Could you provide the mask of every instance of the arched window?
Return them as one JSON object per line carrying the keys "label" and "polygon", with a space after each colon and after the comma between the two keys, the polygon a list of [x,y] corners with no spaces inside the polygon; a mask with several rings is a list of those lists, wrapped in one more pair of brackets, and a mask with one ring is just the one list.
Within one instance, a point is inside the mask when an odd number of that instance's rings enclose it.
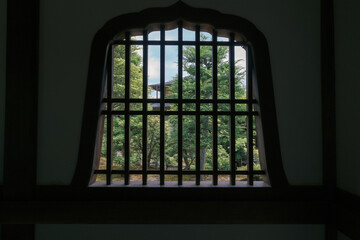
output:
{"label": "arched window", "polygon": [[257,181],[264,182],[272,186],[280,186],[288,184],[282,166],[278,134],[269,55],[266,39],[256,27],[245,19],[235,16],[222,14],[213,10],[192,8],[180,2],[170,7],[149,9],[138,13],[124,15],[111,20],[97,33],[92,43],[78,163],[72,185],[81,186],[109,184],[115,182],[120,186],[170,186],[174,185],[237,186],[254,185]]}

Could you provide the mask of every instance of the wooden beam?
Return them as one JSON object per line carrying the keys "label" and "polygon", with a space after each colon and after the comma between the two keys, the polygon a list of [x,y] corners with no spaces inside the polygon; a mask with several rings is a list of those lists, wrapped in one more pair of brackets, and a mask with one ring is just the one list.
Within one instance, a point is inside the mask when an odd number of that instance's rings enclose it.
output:
{"label": "wooden beam", "polygon": [[[263,223],[282,224],[287,223],[310,224],[314,223],[323,224],[326,220],[328,205],[326,198],[326,191],[321,187],[289,187],[285,189],[273,188],[239,188],[235,189],[231,188],[190,188],[186,187],[180,188],[129,188],[93,187],[83,190],[66,186],[38,186],[36,192],[36,199],[29,201],[0,201],[0,223],[120,223],[132,223],[136,224],[147,223],[220,223],[224,224],[241,223]],[[127,218],[118,218],[126,214]]]}
{"label": "wooden beam", "polygon": [[2,225],[1,238],[3,240],[34,240],[35,238],[35,225],[31,224],[4,224]]}
{"label": "wooden beam", "polygon": [[[1,198],[8,200],[30,200],[33,196],[33,191],[36,184],[37,133],[38,86],[38,65],[39,21],[39,0],[21,0],[17,1],[7,1],[7,30],[6,71],[5,140],[4,163],[4,177]],[[22,225],[17,222],[13,222],[17,225],[4,224],[2,227],[1,239],[6,240],[34,240],[35,237],[34,232],[35,225]]]}
{"label": "wooden beam", "polygon": [[335,216],[337,229],[352,239],[360,239],[360,197],[345,191],[337,189],[335,201],[336,207]]}
{"label": "wooden beam", "polygon": [[59,224],[63,223],[74,224],[94,224],[98,223],[105,224],[246,224],[324,224],[326,213],[326,202],[288,201],[229,201],[152,201],[81,201],[36,201],[32,202],[0,202],[0,223],[36,223]]}
{"label": "wooden beam", "polygon": [[322,150],[323,156],[323,183],[328,189],[334,191],[336,187],[336,122],[335,89],[335,64],[334,41],[334,11],[333,0],[321,0],[321,74],[322,118],[322,134],[323,146]]}
{"label": "wooden beam", "polygon": [[21,0],[17,1],[8,1],[7,6],[7,50],[6,59],[7,63],[6,70],[6,95],[5,118],[5,142],[4,165],[4,198],[9,200],[28,199],[32,198],[32,192],[36,182],[37,135],[38,82],[38,46],[39,24],[39,0]]}
{"label": "wooden beam", "polygon": [[[332,203],[334,199],[334,194],[336,187],[336,124],[335,101],[335,66],[334,37],[334,4],[333,0],[321,0],[321,85],[322,107],[322,139],[323,171],[323,183],[328,191],[328,198]],[[337,238],[337,229],[335,224],[333,204],[330,204],[328,209],[327,220],[325,226],[325,238],[328,240],[333,240]]]}

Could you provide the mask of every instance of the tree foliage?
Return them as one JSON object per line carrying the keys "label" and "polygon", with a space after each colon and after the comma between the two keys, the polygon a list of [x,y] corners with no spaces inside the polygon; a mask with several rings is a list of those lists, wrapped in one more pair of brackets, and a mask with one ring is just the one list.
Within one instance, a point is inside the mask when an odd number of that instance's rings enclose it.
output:
{"label": "tree foliage", "polygon": [[[212,46],[200,46],[200,99],[211,99],[213,94],[213,82],[212,73],[213,69]],[[183,52],[183,68],[186,75],[182,80],[183,91],[182,95],[184,99],[193,99],[197,96],[195,95],[196,87],[196,56],[195,47],[187,46]],[[219,170],[230,170],[230,131],[229,117],[220,115],[217,122],[218,126],[218,162]],[[183,138],[183,155],[185,166],[185,170],[195,168],[195,144],[196,124],[195,117],[187,116],[183,121]],[[212,126],[213,122],[211,116],[201,116],[200,131],[201,136],[200,151],[200,165],[201,169],[212,169]],[[229,99],[230,92],[229,85],[229,62],[228,60],[229,48],[221,45],[218,49],[218,59],[217,66],[218,74],[217,78],[218,80],[217,99]],[[244,120],[237,116],[236,121],[236,159],[239,163],[246,161],[246,129]],[[245,74],[244,69],[236,64],[235,71],[235,91],[239,97],[244,98],[245,92],[244,80]],[[178,78],[176,77],[170,87],[170,98],[178,98]],[[213,107],[211,104],[201,104],[201,111],[212,111]],[[221,104],[218,110],[227,111],[231,110],[229,104]],[[195,105],[189,105],[186,110],[195,110]],[[175,131],[169,138],[176,138]],[[240,110],[245,110],[245,106],[240,106]],[[204,41],[206,36],[201,36]]]}
{"label": "tree foliage", "polygon": [[[183,139],[182,147],[183,165],[184,170],[195,169],[196,143],[196,117],[188,115],[182,117],[183,129],[182,135]],[[147,115],[147,163],[149,169],[159,169],[160,160],[160,117],[156,115]],[[211,99],[213,95],[212,70],[214,65],[212,57],[212,46],[200,46],[200,99]],[[183,65],[184,75],[182,81],[183,90],[181,94],[184,99],[195,99],[196,83],[195,77],[196,69],[196,63],[195,47],[186,46],[183,51]],[[178,116],[171,115],[166,117],[165,126],[165,161],[166,167],[177,167],[178,155]],[[230,170],[230,131],[229,116],[219,115],[217,120],[218,128],[218,162],[219,170]],[[130,119],[130,168],[140,170],[142,162],[142,133],[143,123],[141,115],[132,115]],[[201,130],[200,157],[201,169],[212,169],[213,156],[212,152],[213,116],[203,115],[200,119]],[[114,48],[113,67],[113,97],[120,98],[125,98],[125,49],[122,44]],[[217,67],[218,71],[218,84],[217,95],[218,99],[229,99],[229,63],[228,59],[229,49],[225,46],[218,46]],[[121,169],[124,165],[124,120],[124,116],[113,116],[113,153],[115,167]],[[143,91],[142,86],[142,59],[136,46],[131,46],[131,98],[142,98]],[[236,160],[243,163],[246,158],[246,117],[238,116],[236,120]],[[243,68],[236,64],[235,71],[235,90],[237,96],[244,97],[245,93],[244,79],[245,73]],[[168,98],[178,98],[178,75],[172,79],[173,84],[168,87]],[[102,144],[102,155],[106,157],[106,123]],[[201,104],[201,111],[212,111],[213,107],[211,104]],[[229,104],[218,104],[219,111],[229,111]],[[130,104],[130,110],[142,110],[142,104]],[[195,104],[184,104],[183,108],[188,111],[195,110]],[[124,104],[120,103],[113,106],[113,110],[124,110]],[[245,111],[246,106],[237,106],[237,110]],[[178,107],[174,103],[171,108]],[[148,110],[152,110],[150,105]],[[204,40],[205,36],[201,36]]]}

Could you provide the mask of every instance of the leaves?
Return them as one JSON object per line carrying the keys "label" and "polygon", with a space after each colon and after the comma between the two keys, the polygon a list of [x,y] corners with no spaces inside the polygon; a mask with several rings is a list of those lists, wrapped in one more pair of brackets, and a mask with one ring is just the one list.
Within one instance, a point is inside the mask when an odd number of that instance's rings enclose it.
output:
{"label": "leaves", "polygon": [[[168,87],[168,98],[177,99],[179,93],[185,99],[196,99],[196,82],[195,78],[196,68],[196,62],[195,46],[186,46],[183,51],[183,69],[185,73],[182,81],[183,93],[178,92],[178,76],[172,79],[173,84]],[[159,168],[160,148],[160,115],[147,115],[147,161],[149,170]],[[183,116],[182,125],[183,147],[182,152],[185,169],[194,169],[195,165],[196,137],[196,116]],[[213,67],[212,46],[200,46],[200,99],[211,99],[213,95]],[[230,165],[230,131],[229,116],[218,115],[218,162],[219,170],[230,170]],[[178,156],[178,116],[172,115],[166,117],[165,126],[165,152],[166,166],[177,166]],[[205,116],[200,117],[201,149],[201,162],[202,169],[212,169],[213,116]],[[114,48],[113,67],[113,97],[120,98],[125,98],[125,46],[119,45]],[[130,126],[131,166],[140,170],[142,162],[142,115],[135,115],[130,117]],[[218,99],[229,99],[229,64],[228,60],[229,48],[225,46],[219,46],[217,50],[218,54],[218,61],[216,66],[218,71],[217,79],[218,83]],[[142,64],[142,58],[138,53],[139,47],[131,46],[131,78],[130,82],[131,90],[130,97],[134,99],[141,98],[143,93]],[[124,116],[113,116],[113,145],[114,163],[121,168],[124,164],[124,150],[125,120]],[[246,147],[247,143],[246,132],[246,123],[244,118],[236,120],[236,159],[240,161],[246,159]],[[236,65],[235,70],[235,90],[240,97],[245,95],[244,79],[245,75],[244,69]],[[201,111],[212,111],[213,107],[211,104],[201,104]],[[190,111],[195,111],[195,104],[184,104],[183,110]],[[106,135],[103,136],[102,155],[106,155]],[[219,105],[219,110],[229,111],[229,104]],[[242,111],[246,110],[244,105],[236,107],[237,111]],[[123,106],[119,105],[113,109],[123,110]],[[148,111],[153,111],[150,105]],[[106,134],[106,122],[104,131]]]}

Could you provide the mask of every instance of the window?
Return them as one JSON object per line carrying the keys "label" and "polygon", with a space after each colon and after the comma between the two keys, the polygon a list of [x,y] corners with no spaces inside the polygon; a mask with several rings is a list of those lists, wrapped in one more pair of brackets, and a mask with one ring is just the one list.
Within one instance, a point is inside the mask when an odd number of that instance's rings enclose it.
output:
{"label": "window", "polygon": [[[177,185],[220,186],[230,186],[243,185],[244,181],[253,186],[255,180],[261,180],[273,186],[287,184],[281,163],[270,69],[266,41],[254,26],[242,18],[226,15],[210,10],[192,8],[180,2],[171,7],[146,10],[136,15],[125,15],[111,20],[97,34],[93,42],[84,112],[82,136],[78,163],[73,185],[98,183],[110,185],[115,181],[124,186],[173,186]],[[211,19],[220,19],[215,24]],[[162,16],[161,22],[157,16]]]}

